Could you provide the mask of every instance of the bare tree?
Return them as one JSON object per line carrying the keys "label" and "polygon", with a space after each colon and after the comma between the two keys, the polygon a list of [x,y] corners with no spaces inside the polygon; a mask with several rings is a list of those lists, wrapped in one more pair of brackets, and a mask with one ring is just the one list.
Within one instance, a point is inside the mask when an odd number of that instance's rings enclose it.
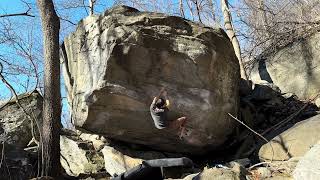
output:
{"label": "bare tree", "polygon": [[179,0],[179,4],[180,16],[184,18],[185,18],[184,8],[183,4],[183,0]]}
{"label": "bare tree", "polygon": [[96,1],[97,0],[89,0],[89,5],[90,15],[93,15],[94,13],[94,8]]}
{"label": "bare tree", "polygon": [[[2,13],[0,20],[0,62],[3,66],[2,76],[12,85],[18,94],[27,92],[28,91],[33,91],[38,88],[41,80],[39,76],[42,72],[40,59],[42,58],[39,52],[36,35],[35,28],[37,21],[34,17],[32,10],[32,5],[24,1],[20,1],[28,8],[24,12],[12,13]],[[5,90],[0,93],[0,99],[6,99],[10,97],[10,91]],[[29,28],[24,28],[27,26]],[[32,22],[32,25],[29,23]]]}
{"label": "bare tree", "polygon": [[248,80],[246,72],[244,68],[243,62],[241,56],[241,51],[239,42],[236,36],[234,28],[232,24],[232,20],[230,12],[228,5],[228,1],[226,0],[221,0],[221,6],[224,18],[224,24],[226,31],[226,32],[232,43],[234,50],[239,62],[241,78]]}
{"label": "bare tree", "polygon": [[201,17],[201,1],[197,0],[190,0],[194,3],[196,11],[198,18],[199,22],[203,23],[202,22]]}
{"label": "bare tree", "polygon": [[60,94],[60,72],[59,49],[59,36],[60,22],[59,18],[56,13],[54,7],[52,0],[37,0],[38,8],[39,8],[42,25],[43,36],[44,42],[44,96],[43,117],[42,140],[41,146],[42,152],[42,171],[41,175],[44,176],[58,177],[60,173],[61,168],[60,159],[60,153],[59,138],[61,113]]}
{"label": "bare tree", "polygon": [[280,49],[295,41],[309,36],[320,30],[320,1],[316,0],[306,0],[300,1],[284,0],[280,1],[272,0],[243,0],[232,10],[238,14],[239,22],[236,26],[241,26],[237,32],[243,39],[244,45],[242,49],[243,54],[247,61],[246,67],[251,67],[261,59],[265,59],[271,54],[275,53]]}
{"label": "bare tree", "polygon": [[190,15],[192,19],[190,19],[194,21],[195,20],[194,16],[194,12],[192,11],[194,11],[192,6],[192,2],[188,0],[187,1],[187,3]]}

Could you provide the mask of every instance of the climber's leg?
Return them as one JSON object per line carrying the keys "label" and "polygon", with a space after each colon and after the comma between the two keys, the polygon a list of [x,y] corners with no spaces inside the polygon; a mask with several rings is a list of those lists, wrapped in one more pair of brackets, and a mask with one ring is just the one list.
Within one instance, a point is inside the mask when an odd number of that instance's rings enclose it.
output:
{"label": "climber's leg", "polygon": [[185,126],[187,118],[185,117],[181,117],[173,121],[169,124],[169,128],[176,130],[178,130],[178,134],[180,138],[180,140],[185,132]]}

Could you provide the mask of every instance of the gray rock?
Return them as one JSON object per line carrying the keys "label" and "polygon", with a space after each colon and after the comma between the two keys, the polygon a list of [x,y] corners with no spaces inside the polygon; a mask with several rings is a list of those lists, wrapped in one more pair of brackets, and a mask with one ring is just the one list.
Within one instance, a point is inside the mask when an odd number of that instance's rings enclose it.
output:
{"label": "gray rock", "polygon": [[301,159],[298,163],[293,173],[293,176],[295,180],[319,180],[320,178],[320,140],[319,143],[312,147]]}
{"label": "gray rock", "polygon": [[139,151],[124,149],[117,149],[113,147],[109,146],[105,146],[101,151],[102,151],[104,158],[106,171],[112,176],[116,176],[121,174],[130,169],[142,163],[143,160],[165,158],[165,156],[161,153],[153,151]]}
{"label": "gray rock", "polygon": [[73,176],[78,176],[81,174],[92,174],[96,173],[104,168],[104,161],[101,153],[97,152],[92,145],[91,142],[87,142],[77,139],[74,137],[60,136],[61,162],[62,167],[63,167],[68,175]]}
{"label": "gray rock", "polygon": [[[15,146],[21,149],[25,148],[32,139],[32,129],[36,139],[39,140],[38,136],[39,132],[37,127],[35,123],[31,121],[23,110],[17,104],[14,98],[8,102],[4,104],[0,105],[0,143],[6,142],[6,144]],[[39,124],[41,124],[42,118],[42,102],[43,100],[41,95],[36,91],[30,93],[26,93],[18,96],[20,104],[21,104],[28,114],[36,118]]]}
{"label": "gray rock", "polygon": [[82,140],[87,141],[93,142],[92,143],[92,144],[95,150],[100,150],[104,147],[106,143],[108,143],[106,139],[101,136],[94,134],[82,133],[81,132],[79,136]]}
{"label": "gray rock", "polygon": [[261,167],[257,168],[257,173],[259,174],[259,178],[264,179],[271,177],[271,175],[272,175],[270,170],[268,168],[264,167]]}
{"label": "gray rock", "polygon": [[196,174],[192,174],[187,176],[182,180],[239,180],[244,179],[239,173],[235,172],[231,169],[219,168],[212,168],[208,169],[206,168],[201,172]]}
{"label": "gray rock", "polygon": [[[107,11],[101,15],[90,16],[82,20],[75,31],[66,38],[61,53],[69,103],[72,108],[72,118],[77,128],[81,128],[100,135],[127,142],[146,145],[156,149],[177,152],[200,154],[216,148],[225,142],[234,129],[236,122],[229,117],[227,113],[237,115],[239,96],[239,66],[230,41],[222,29],[214,29],[176,17],[157,13],[143,12],[128,7],[120,6]],[[195,131],[187,141],[181,141],[178,137],[176,132],[168,130],[159,130],[154,127],[149,111],[149,107],[154,96],[158,94],[161,87],[166,87],[171,102],[171,106],[169,115],[172,120],[182,116],[188,116],[188,123]]]}
{"label": "gray rock", "polygon": [[259,151],[259,156],[260,160],[267,161],[271,160],[276,161],[280,161],[287,160],[293,157],[300,157],[310,150],[310,149],[320,138],[320,115],[318,115],[305,120],[300,122],[296,124],[292,127],[274,138],[269,143],[262,146]]}
{"label": "gray rock", "polygon": [[[266,81],[272,82],[280,88],[282,92],[287,93],[292,93],[296,94],[299,98],[304,99],[314,98],[319,92],[320,86],[320,78],[318,78],[320,75],[320,33],[317,33],[307,39],[301,39],[286,47],[280,50],[272,56],[267,57],[267,61],[261,61],[257,67],[256,66],[251,76],[251,77],[254,82],[261,79]],[[316,100],[318,107],[320,104],[320,97]]]}

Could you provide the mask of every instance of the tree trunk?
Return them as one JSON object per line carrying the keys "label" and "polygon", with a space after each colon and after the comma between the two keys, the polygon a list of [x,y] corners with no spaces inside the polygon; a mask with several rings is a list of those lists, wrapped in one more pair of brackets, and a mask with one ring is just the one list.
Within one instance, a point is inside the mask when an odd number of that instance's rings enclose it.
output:
{"label": "tree trunk", "polygon": [[242,79],[248,80],[247,75],[244,68],[241,56],[241,51],[240,47],[239,42],[235,34],[234,28],[233,28],[231,16],[228,5],[228,0],[221,0],[221,6],[223,14],[224,20],[224,24],[226,31],[227,34],[229,38],[232,43],[234,50],[239,62],[240,68],[240,74]]}
{"label": "tree trunk", "polygon": [[195,0],[194,2],[195,4],[198,17],[200,23],[202,23],[200,12],[200,2],[197,1],[199,0]]}
{"label": "tree trunk", "polygon": [[59,19],[55,11],[54,6],[52,0],[37,0],[38,7],[40,12],[42,27],[44,43],[44,95],[43,114],[42,141],[41,145],[42,155],[42,167],[41,176],[45,176],[58,177],[60,173],[61,168],[60,159],[60,147],[59,143],[60,137],[59,138],[61,113],[60,90],[60,72],[59,49],[59,34],[60,24]]}
{"label": "tree trunk", "polygon": [[194,17],[193,12],[192,5],[190,0],[187,0],[187,4],[189,9],[192,20],[194,21]]}
{"label": "tree trunk", "polygon": [[89,4],[90,16],[94,14],[94,8],[95,0],[89,0]]}
{"label": "tree trunk", "polygon": [[184,9],[183,4],[183,0],[179,0],[179,4],[180,16],[184,18],[185,18]]}
{"label": "tree trunk", "polygon": [[208,2],[209,7],[212,12],[212,18],[215,23],[216,21],[216,13],[213,1],[211,0],[207,0]]}

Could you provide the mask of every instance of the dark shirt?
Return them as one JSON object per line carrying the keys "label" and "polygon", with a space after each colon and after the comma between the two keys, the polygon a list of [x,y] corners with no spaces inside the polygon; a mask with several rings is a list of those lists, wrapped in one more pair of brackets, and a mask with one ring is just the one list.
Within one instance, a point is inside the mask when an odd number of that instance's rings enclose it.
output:
{"label": "dark shirt", "polygon": [[166,108],[157,108],[155,105],[155,103],[152,103],[150,107],[150,112],[156,128],[158,129],[162,129],[167,127],[168,123],[167,120],[167,116],[168,108],[164,107]]}

